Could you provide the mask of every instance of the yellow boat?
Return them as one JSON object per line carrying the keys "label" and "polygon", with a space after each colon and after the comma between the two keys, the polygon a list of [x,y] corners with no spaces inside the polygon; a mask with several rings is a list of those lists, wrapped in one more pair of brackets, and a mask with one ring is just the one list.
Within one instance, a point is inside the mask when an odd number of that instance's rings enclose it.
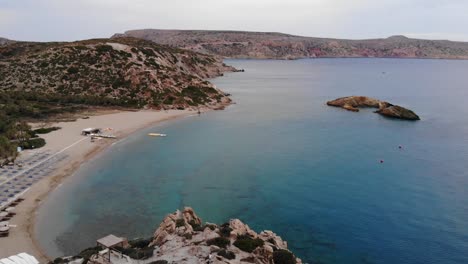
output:
{"label": "yellow boat", "polygon": [[159,137],[163,137],[168,136],[166,134],[156,133],[149,133],[148,136]]}

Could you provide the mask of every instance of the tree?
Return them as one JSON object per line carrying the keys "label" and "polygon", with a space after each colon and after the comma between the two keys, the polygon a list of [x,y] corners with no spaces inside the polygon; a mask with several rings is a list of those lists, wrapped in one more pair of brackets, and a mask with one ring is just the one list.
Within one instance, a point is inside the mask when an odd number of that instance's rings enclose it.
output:
{"label": "tree", "polygon": [[31,137],[30,133],[28,132],[32,129],[31,128],[25,121],[20,121],[16,124],[15,128],[16,128],[16,138],[20,144],[24,144],[23,143],[28,141]]}
{"label": "tree", "polygon": [[12,144],[5,136],[0,135],[0,167],[5,165],[12,161],[14,162],[18,154],[16,149],[16,145]]}

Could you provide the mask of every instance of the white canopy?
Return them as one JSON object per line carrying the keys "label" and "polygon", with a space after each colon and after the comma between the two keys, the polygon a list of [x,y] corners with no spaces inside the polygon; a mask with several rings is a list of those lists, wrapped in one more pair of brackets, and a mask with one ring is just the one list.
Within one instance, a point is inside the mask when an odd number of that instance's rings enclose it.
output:
{"label": "white canopy", "polygon": [[111,234],[98,240],[97,239],[97,244],[98,243],[104,246],[104,247],[109,248],[117,245],[125,241],[123,240],[125,239],[118,237],[117,237]]}
{"label": "white canopy", "polygon": [[34,257],[26,253],[19,253],[21,254],[14,255],[7,258],[0,259],[0,264],[39,264],[39,261]]}

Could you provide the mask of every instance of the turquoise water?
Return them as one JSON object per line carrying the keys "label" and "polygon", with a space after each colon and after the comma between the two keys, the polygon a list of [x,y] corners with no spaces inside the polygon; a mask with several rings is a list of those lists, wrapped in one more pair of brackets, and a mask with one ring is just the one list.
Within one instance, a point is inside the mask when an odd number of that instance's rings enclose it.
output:
{"label": "turquoise water", "polygon": [[[52,256],[71,254],[93,244],[96,239],[109,233],[130,237],[149,237],[165,215],[184,206],[192,206],[205,221],[221,223],[231,218],[240,218],[257,231],[271,229],[288,241],[291,249],[307,263],[468,263],[468,104],[468,61],[371,59],[318,59],[290,61],[228,60],[228,64],[245,69],[246,73],[232,73],[212,81],[219,87],[232,94],[236,104],[224,110],[164,123],[136,134],[118,143],[94,160],[86,164],[49,197],[39,212],[37,231],[40,242]],[[326,106],[325,101],[348,95],[367,95],[409,107],[421,116],[422,121],[414,122],[388,119],[366,110],[356,113]],[[152,138],[145,136],[149,131],[168,133],[167,138]]]}

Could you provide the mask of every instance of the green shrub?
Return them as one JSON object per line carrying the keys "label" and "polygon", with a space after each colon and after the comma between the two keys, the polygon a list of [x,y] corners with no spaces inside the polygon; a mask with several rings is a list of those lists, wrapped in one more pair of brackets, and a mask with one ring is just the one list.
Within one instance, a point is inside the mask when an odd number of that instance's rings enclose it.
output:
{"label": "green shrub", "polygon": [[45,140],[41,138],[32,138],[27,141],[23,142],[20,144],[18,145],[23,149],[36,149],[42,147],[46,144]]}
{"label": "green shrub", "polygon": [[147,264],[168,264],[168,261],[164,260],[156,260],[158,261],[154,261]]}
{"label": "green shrub", "polygon": [[185,220],[183,219],[177,219],[176,222],[176,227],[180,227],[185,226]]}
{"label": "green shrub", "polygon": [[79,72],[79,69],[75,67],[71,67],[67,69],[67,72],[71,74],[75,74]]}
{"label": "green shrub", "polygon": [[61,258],[60,257],[55,259],[51,262],[54,264],[58,264],[65,263],[67,262],[65,261]]}
{"label": "green shrub", "polygon": [[229,244],[230,246],[230,240],[224,237],[217,237],[212,239],[211,239],[207,241],[207,245],[212,246],[210,245],[215,245],[221,248],[226,248]]}
{"label": "green shrub", "polygon": [[33,131],[37,134],[46,134],[51,132],[54,131],[61,129],[61,127],[50,127],[46,128],[42,128],[36,129]]}
{"label": "green shrub", "polygon": [[264,245],[264,241],[258,238],[254,239],[248,236],[239,236],[235,242],[234,241],[234,245],[243,251],[251,253],[252,252],[258,247]]}
{"label": "green shrub", "polygon": [[113,50],[113,47],[109,45],[99,45],[96,47],[96,51],[100,53],[108,52]]}
{"label": "green shrub", "polygon": [[210,230],[214,231],[216,229],[216,225],[212,224],[207,224],[206,226],[205,224],[205,229],[206,227],[210,228]]}
{"label": "green shrub", "polygon": [[76,257],[79,257],[84,259],[83,264],[86,264],[91,256],[98,253],[101,249],[102,251],[102,247],[98,246],[90,248],[88,248],[80,252]]}
{"label": "green shrub", "polygon": [[203,231],[205,228],[205,226],[198,224],[193,220],[189,221],[189,223],[192,227],[194,231]]}
{"label": "green shrub", "polygon": [[223,249],[224,250],[219,251],[217,254],[225,258],[230,260],[235,259],[236,256],[235,255],[233,252]]}
{"label": "green shrub", "polygon": [[274,252],[273,253],[273,260],[275,264],[295,264],[296,262],[294,255],[290,252],[286,250],[281,249]]}
{"label": "green shrub", "polygon": [[147,259],[153,256],[154,250],[154,248],[150,247],[143,248],[139,249],[133,248],[128,248],[116,247],[117,250],[128,256],[133,259],[140,260]]}
{"label": "green shrub", "polygon": [[145,239],[141,238],[140,238],[138,239],[137,239],[129,241],[130,246],[133,248],[146,248],[151,243],[152,239],[152,238]]}
{"label": "green shrub", "polygon": [[221,225],[220,230],[220,235],[226,237],[230,236],[231,230],[232,232],[232,228],[229,227],[229,223],[224,223],[226,224]]}

